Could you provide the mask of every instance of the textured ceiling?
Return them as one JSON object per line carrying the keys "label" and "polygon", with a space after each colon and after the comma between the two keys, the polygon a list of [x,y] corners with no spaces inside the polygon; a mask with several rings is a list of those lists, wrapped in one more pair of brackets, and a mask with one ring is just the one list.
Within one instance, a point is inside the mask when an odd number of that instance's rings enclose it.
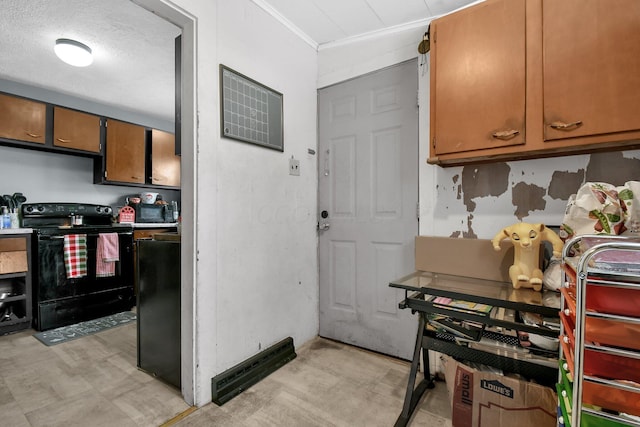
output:
{"label": "textured ceiling", "polygon": [[[172,121],[174,112],[174,38],[181,33],[179,28],[128,0],[1,0],[0,29],[0,78],[46,89]],[[419,23],[475,2],[477,0],[251,0],[291,28],[308,42],[316,47],[394,27]],[[59,61],[52,50],[57,38],[72,38],[90,46],[94,54],[94,63],[87,68],[76,68]]]}
{"label": "textured ceiling", "polygon": [[[172,121],[174,108],[174,38],[181,33],[179,28],[127,0],[1,0],[0,24],[0,78],[54,90],[58,92],[150,115]],[[76,68],[61,62],[54,54],[53,47],[57,38],[68,38],[77,40],[91,47],[94,55],[94,63],[85,68]]]}

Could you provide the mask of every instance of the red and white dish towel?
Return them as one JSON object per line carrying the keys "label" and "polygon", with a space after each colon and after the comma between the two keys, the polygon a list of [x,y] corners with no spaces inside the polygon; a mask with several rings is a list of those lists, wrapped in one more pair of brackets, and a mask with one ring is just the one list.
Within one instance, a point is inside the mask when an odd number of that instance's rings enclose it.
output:
{"label": "red and white dish towel", "polygon": [[67,278],[77,278],[87,276],[87,255],[86,234],[70,234],[68,235],[64,235],[64,259]]}
{"label": "red and white dish towel", "polygon": [[108,277],[115,276],[115,266],[117,261],[119,261],[119,244],[118,233],[100,233],[97,240],[96,259],[96,277]]}

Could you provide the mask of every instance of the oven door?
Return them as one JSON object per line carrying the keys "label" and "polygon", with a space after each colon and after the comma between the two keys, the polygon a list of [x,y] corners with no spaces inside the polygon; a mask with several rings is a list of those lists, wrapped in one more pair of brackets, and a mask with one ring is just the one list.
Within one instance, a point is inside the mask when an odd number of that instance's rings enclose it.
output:
{"label": "oven door", "polygon": [[[119,232],[119,260],[116,264],[115,275],[108,277],[96,277],[96,252],[98,233],[87,232],[87,275],[79,278],[67,278],[64,256],[64,233],[48,235],[37,235],[36,279],[34,285],[34,327],[38,330],[44,330],[88,320],[130,309],[134,306],[133,239],[132,232]],[[84,231],[74,231],[74,233],[84,233]]]}

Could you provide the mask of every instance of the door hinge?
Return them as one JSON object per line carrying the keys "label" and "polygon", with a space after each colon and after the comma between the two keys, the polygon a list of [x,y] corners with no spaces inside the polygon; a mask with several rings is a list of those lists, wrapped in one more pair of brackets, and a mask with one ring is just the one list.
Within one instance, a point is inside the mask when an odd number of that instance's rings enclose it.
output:
{"label": "door hinge", "polygon": [[104,174],[104,178],[107,179],[107,171],[105,170]]}
{"label": "door hinge", "polygon": [[418,91],[420,90],[416,91],[416,105],[418,109],[420,106],[420,91]]}
{"label": "door hinge", "polygon": [[416,217],[419,222],[420,219],[420,205],[418,201],[416,204]]}

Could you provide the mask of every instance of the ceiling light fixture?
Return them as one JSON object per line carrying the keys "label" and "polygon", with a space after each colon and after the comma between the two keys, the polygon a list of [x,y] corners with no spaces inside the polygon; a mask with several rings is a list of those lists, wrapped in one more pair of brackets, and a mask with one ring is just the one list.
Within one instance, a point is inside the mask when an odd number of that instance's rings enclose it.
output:
{"label": "ceiling light fixture", "polygon": [[92,52],[90,48],[82,43],[74,40],[61,38],[56,40],[54,50],[57,56],[63,61],[73,66],[82,67],[90,65],[93,61]]}

